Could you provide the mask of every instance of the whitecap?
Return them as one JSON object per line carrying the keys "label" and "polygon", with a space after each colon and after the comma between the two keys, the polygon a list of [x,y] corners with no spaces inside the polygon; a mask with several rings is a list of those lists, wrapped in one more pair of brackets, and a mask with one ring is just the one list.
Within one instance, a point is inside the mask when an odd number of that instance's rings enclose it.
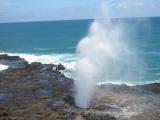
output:
{"label": "whitecap", "polygon": [[44,64],[60,64],[60,63],[64,65],[66,68],[66,69],[63,73],[69,77],[71,77],[72,71],[76,70],[75,69],[76,60],[78,59],[76,55],[74,54],[44,54],[46,55],[42,54],[44,55],[39,54],[35,54],[19,53],[9,53],[1,52],[0,54],[7,54],[11,56],[21,56],[19,57],[23,58],[30,63],[35,62],[40,62]]}

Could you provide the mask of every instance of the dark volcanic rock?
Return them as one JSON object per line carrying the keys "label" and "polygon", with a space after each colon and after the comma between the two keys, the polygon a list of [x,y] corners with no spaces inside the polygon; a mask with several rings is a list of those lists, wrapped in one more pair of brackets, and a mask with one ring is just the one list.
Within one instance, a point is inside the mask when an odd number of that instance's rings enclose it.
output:
{"label": "dark volcanic rock", "polygon": [[0,55],[0,60],[18,60],[23,59],[18,56],[8,56],[7,54],[4,54]]}
{"label": "dark volcanic rock", "polygon": [[0,120],[11,120],[9,116],[9,112],[7,108],[3,106],[0,105]]}
{"label": "dark volcanic rock", "polygon": [[82,116],[87,120],[116,120],[116,118],[112,115],[106,113],[100,112],[95,112],[97,113],[93,112],[86,112],[82,113]]}
{"label": "dark volcanic rock", "polygon": [[153,84],[139,85],[135,86],[138,88],[139,88],[152,92],[156,93],[160,93],[160,83],[153,83]]}
{"label": "dark volcanic rock", "polygon": [[20,68],[21,66],[21,68],[26,66],[28,63],[25,59],[21,58],[18,56],[8,56],[7,54],[4,54],[0,55],[0,64],[2,64],[6,65],[10,68]]}
{"label": "dark volcanic rock", "polygon": [[95,93],[92,97],[90,108],[86,109],[79,108],[75,105],[74,98],[74,93],[73,80],[67,77],[58,70],[64,70],[64,65],[44,64],[36,62],[29,64],[23,59],[19,57],[13,56],[4,55],[0,55],[0,64],[5,63],[11,67],[6,70],[0,72],[0,120],[159,120],[160,111],[160,96],[159,92],[160,84],[151,84],[138,86],[116,85],[111,84],[98,86],[95,89]]}
{"label": "dark volcanic rock", "polygon": [[[14,120],[27,119],[27,120],[38,119],[48,119],[50,118],[52,113],[59,109],[60,110],[64,110],[59,107],[56,110],[51,107],[53,103],[56,104],[57,100],[63,102],[63,104],[59,105],[63,108],[68,107],[65,109],[71,109],[71,103],[74,107],[74,100],[72,96],[73,92],[73,80],[64,76],[61,72],[58,71],[53,69],[56,65],[50,64],[44,64],[37,62],[35,62],[30,64],[26,63],[22,68],[18,63],[17,67],[11,68],[8,69],[2,72],[0,72],[0,105],[7,109],[8,110],[2,109],[0,107],[0,112],[1,114],[0,119],[5,117],[5,119],[4,120],[7,118],[14,118]],[[13,56],[13,58],[10,57],[6,55],[2,55],[1,60],[3,60],[5,64],[6,63],[12,63],[14,60],[16,64],[16,62],[23,61],[25,62],[25,60],[18,57]],[[56,106],[59,106],[58,102]],[[26,118],[24,117],[29,116]]]}
{"label": "dark volcanic rock", "polygon": [[66,69],[62,64],[58,64],[56,67],[56,70],[65,70]]}

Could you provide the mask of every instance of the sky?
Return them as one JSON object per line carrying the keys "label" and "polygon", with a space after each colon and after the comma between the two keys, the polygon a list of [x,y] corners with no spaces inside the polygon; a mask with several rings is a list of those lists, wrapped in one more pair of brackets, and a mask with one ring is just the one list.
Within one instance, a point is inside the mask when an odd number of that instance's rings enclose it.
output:
{"label": "sky", "polygon": [[143,17],[160,16],[160,0],[0,0],[0,23],[9,22],[15,22],[34,21],[38,21],[59,20],[63,20],[84,19],[93,19],[97,17],[100,13],[100,7],[102,4],[106,4],[109,10],[109,15],[112,17],[117,17],[115,18],[124,17]]}

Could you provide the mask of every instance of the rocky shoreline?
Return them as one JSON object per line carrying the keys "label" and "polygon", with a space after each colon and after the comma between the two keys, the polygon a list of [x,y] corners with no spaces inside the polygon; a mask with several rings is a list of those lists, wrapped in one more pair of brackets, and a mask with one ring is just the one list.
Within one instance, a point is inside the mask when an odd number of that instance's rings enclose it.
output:
{"label": "rocky shoreline", "polygon": [[60,72],[66,68],[62,65],[46,64],[35,62],[30,64],[24,59],[17,56],[9,56],[6,54],[2,54],[4,55],[0,55],[0,64],[7,65],[8,69],[0,71],[0,120],[160,120],[160,83],[156,83],[144,85],[131,86],[123,85],[118,85],[108,84],[97,86],[95,93],[91,102],[90,108],[86,109],[82,109],[77,107],[74,102],[74,80],[66,77],[66,76]]}

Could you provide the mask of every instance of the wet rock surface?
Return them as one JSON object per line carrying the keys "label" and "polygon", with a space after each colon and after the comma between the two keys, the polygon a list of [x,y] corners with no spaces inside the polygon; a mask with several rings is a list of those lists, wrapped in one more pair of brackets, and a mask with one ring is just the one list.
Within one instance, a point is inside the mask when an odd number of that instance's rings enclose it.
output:
{"label": "wet rock surface", "polygon": [[86,109],[82,109],[77,107],[74,102],[74,91],[73,80],[67,77],[59,71],[64,69],[63,65],[60,64],[59,69],[54,69],[59,65],[49,64],[44,64],[37,62],[30,64],[22,58],[16,56],[0,55],[0,62],[3,62],[3,64],[11,66],[9,68],[0,72],[0,120],[160,120],[160,85],[159,83],[144,85],[135,86],[131,87],[126,85],[115,85],[109,84],[98,86],[95,90],[91,103],[90,108]]}
{"label": "wet rock surface", "polygon": [[21,58],[18,56],[8,56],[7,54],[4,54],[0,55],[0,64],[2,64],[6,65],[10,68],[20,68],[21,66],[21,68],[26,66],[28,63],[25,59]]}
{"label": "wet rock surface", "polygon": [[66,69],[62,64],[58,64],[56,67],[56,70],[65,70]]}

